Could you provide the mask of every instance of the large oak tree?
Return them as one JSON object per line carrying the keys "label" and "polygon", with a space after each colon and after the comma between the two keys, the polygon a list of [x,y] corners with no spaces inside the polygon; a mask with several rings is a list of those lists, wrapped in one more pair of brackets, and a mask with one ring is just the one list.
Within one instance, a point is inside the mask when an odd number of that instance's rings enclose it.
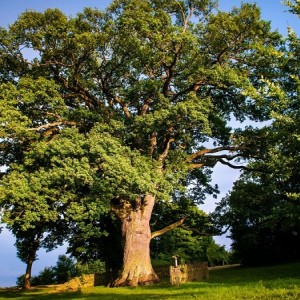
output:
{"label": "large oak tree", "polygon": [[[90,216],[98,215],[101,223],[101,214],[110,208],[121,221],[124,244],[124,256],[121,276],[114,282],[115,286],[140,284],[157,281],[158,277],[152,269],[149,248],[151,239],[182,223],[184,218],[164,229],[151,233],[149,223],[155,202],[169,201],[175,193],[184,193],[196,203],[202,200],[204,178],[208,178],[207,169],[219,162],[234,168],[243,167],[234,163],[235,158],[257,159],[258,155],[256,137],[261,132],[250,129],[234,131],[227,125],[231,118],[261,120],[270,118],[269,107],[275,100],[263,92],[267,83],[279,77],[277,62],[281,55],[278,49],[280,38],[278,33],[270,31],[270,24],[260,19],[260,12],[256,5],[246,4],[229,12],[220,12],[215,9],[216,1],[208,0],[154,0],[114,0],[105,12],[87,8],[73,18],[68,18],[57,9],[42,12],[26,11],[7,30],[1,29],[0,91],[1,111],[1,165],[6,166],[1,182],[1,197],[12,225],[23,217],[23,210],[29,217],[24,220],[24,230],[53,218],[70,222],[82,222]],[[18,187],[22,187],[20,195]]]}

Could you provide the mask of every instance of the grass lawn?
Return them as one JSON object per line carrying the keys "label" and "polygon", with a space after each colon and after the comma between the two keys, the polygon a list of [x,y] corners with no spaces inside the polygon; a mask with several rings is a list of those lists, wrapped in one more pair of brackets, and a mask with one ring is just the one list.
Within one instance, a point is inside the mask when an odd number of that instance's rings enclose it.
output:
{"label": "grass lawn", "polygon": [[270,267],[248,268],[239,267],[222,269],[210,271],[210,277],[207,281],[183,284],[178,287],[174,287],[167,283],[163,283],[150,286],[146,286],[135,288],[111,288],[101,287],[86,288],[74,293],[53,293],[53,288],[49,287],[37,287],[27,292],[15,289],[0,289],[0,300],[5,299],[26,300],[37,299],[48,300],[79,299],[94,300],[98,299],[105,300],[143,300],[141,299],[174,300],[196,299],[203,300],[234,300],[243,299],[247,300],[254,299],[262,300],[271,299],[300,299],[300,263],[295,263]]}

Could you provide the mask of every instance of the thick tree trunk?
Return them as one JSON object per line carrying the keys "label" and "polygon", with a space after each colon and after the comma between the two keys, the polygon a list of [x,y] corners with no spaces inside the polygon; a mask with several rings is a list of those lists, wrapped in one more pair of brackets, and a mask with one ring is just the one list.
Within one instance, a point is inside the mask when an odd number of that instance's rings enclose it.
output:
{"label": "thick tree trunk", "polygon": [[[124,249],[123,268],[120,276],[113,284],[113,286],[136,286],[149,283],[158,282],[159,280],[152,267],[150,256],[150,243],[151,239],[150,220],[155,200],[155,196],[147,195],[144,199],[142,203],[134,208],[130,205],[129,209],[124,206],[121,214],[119,209],[119,211],[115,213],[122,219],[122,232],[124,243]],[[123,214],[125,210],[127,214]]]}

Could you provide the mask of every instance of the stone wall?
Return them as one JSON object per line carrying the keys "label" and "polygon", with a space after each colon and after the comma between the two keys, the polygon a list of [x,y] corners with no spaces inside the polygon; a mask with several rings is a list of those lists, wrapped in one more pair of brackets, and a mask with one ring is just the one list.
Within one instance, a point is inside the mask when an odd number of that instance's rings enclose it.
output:
{"label": "stone wall", "polygon": [[170,283],[173,285],[178,285],[181,283],[189,282],[194,281],[200,281],[208,278],[209,277],[208,266],[207,262],[202,262],[204,263],[190,264],[180,265],[176,267],[172,266],[170,268]]}
{"label": "stone wall", "polygon": [[[202,263],[181,265],[177,267],[167,266],[153,267],[158,276],[162,279],[166,279],[170,280],[171,284],[178,284],[191,281],[199,281],[208,278],[208,266],[206,262]],[[106,285],[110,284],[114,279],[112,274],[104,273],[102,274],[97,274],[83,275],[79,277],[74,278],[67,282],[63,284],[56,287],[55,292],[65,292],[69,291],[72,292],[80,290],[82,288],[97,286]]]}
{"label": "stone wall", "polygon": [[56,287],[55,292],[59,293],[60,292],[72,292],[80,290],[82,288],[91,287],[95,286],[95,274],[92,274],[88,275],[83,275],[79,277],[76,277],[72,279],[67,282]]}

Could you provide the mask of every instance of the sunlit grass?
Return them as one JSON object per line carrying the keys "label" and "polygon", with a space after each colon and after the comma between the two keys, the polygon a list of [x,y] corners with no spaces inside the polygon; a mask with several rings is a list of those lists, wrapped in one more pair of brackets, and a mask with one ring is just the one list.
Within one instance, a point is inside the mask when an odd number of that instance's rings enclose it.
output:
{"label": "sunlit grass", "polygon": [[207,281],[183,284],[177,287],[166,283],[135,288],[116,288],[96,287],[83,289],[74,293],[53,293],[53,288],[47,288],[39,287],[28,292],[10,289],[0,290],[0,300],[11,298],[18,300],[45,299],[43,300],[76,299],[82,299],[92,300],[96,299],[107,300],[139,300],[143,299],[178,300],[192,299],[207,300],[236,300],[243,299],[247,300],[256,299],[260,300],[275,299],[300,299],[300,263],[290,264],[270,267],[250,268],[236,268],[216,270],[210,272],[210,277]]}

